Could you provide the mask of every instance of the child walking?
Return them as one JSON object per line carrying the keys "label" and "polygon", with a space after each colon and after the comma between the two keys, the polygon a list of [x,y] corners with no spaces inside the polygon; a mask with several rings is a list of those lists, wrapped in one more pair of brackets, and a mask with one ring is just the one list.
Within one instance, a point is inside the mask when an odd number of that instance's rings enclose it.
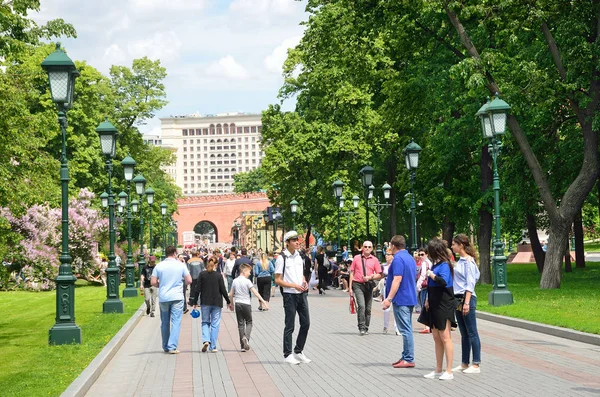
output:
{"label": "child walking", "polygon": [[257,291],[254,287],[253,283],[248,279],[251,269],[250,264],[242,264],[240,267],[240,276],[234,279],[232,285],[230,293],[230,300],[229,309],[233,310],[234,306],[237,320],[241,347],[242,352],[248,351],[250,347],[248,343],[252,329],[252,312],[250,291],[256,296],[260,302],[262,307],[268,309],[268,304]]}

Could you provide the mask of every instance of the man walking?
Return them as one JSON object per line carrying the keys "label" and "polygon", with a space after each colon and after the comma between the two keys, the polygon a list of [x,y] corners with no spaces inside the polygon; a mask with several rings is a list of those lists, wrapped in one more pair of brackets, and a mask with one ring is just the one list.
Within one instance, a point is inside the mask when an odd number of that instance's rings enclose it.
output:
{"label": "man walking", "polygon": [[[309,311],[307,298],[308,288],[308,284],[303,274],[304,268],[304,260],[298,250],[298,236],[297,232],[292,230],[286,233],[284,237],[286,248],[278,257],[276,261],[275,272],[275,283],[282,288],[283,303],[285,316],[285,325],[283,339],[283,351],[285,362],[293,365],[312,362],[302,353],[305,345],[310,324]],[[299,315],[300,329],[296,340],[296,344],[292,353],[292,337],[294,329],[296,313]]]}
{"label": "man walking", "polygon": [[177,260],[177,249],[173,246],[167,246],[165,252],[167,258],[156,266],[151,278],[151,286],[158,287],[159,303],[161,322],[162,348],[165,353],[176,354],[180,353],[177,349],[184,303],[184,299],[183,286],[191,284],[192,279],[185,263],[181,262]]}
{"label": "man walking", "polygon": [[394,256],[388,274],[386,281],[386,297],[382,304],[384,311],[393,303],[393,311],[397,327],[403,337],[403,349],[401,359],[391,365],[395,368],[410,368],[415,367],[414,358],[414,342],[412,330],[412,311],[417,302],[416,297],[416,263],[412,256],[406,250],[406,242],[404,236],[396,235],[391,240],[391,251]]}
{"label": "man walking", "polygon": [[383,277],[381,265],[376,257],[372,255],[373,249],[373,245],[371,241],[364,241],[363,246],[362,253],[353,257],[353,260],[349,270],[350,274],[349,279],[349,293],[350,297],[355,296],[357,305],[357,317],[359,334],[363,336],[368,334],[371,316],[371,311],[373,296],[373,290],[377,281]]}
{"label": "man walking", "polygon": [[143,268],[141,272],[140,283],[140,291],[143,291],[146,308],[146,315],[150,315],[150,317],[155,317],[155,309],[156,299],[158,295],[158,288],[151,286],[151,277],[155,268],[156,262],[156,256],[150,256],[147,264]]}
{"label": "man walking", "polygon": [[[245,264],[249,264],[252,269],[253,265],[252,262],[248,255],[247,249],[245,247],[241,248],[241,257],[237,258],[234,264],[232,271],[232,279],[233,279],[237,278],[240,274],[240,265]],[[253,272],[252,271],[248,280],[253,281]]]}
{"label": "man walking", "polygon": [[198,277],[203,270],[205,270],[205,266],[203,262],[197,249],[193,248],[191,251],[192,256],[188,262],[188,268],[190,275],[192,279],[192,283],[190,289],[189,305],[192,306],[197,305],[196,298],[199,295],[196,292],[198,281]]}

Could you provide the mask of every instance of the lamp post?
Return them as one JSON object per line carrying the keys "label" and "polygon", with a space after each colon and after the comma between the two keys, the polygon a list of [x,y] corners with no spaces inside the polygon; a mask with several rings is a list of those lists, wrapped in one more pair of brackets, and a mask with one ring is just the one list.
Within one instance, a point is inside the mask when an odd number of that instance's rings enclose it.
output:
{"label": "lamp post", "polygon": [[298,207],[298,203],[295,199],[290,202],[290,208],[292,213],[293,223],[293,230],[297,229],[296,228],[295,222],[295,218],[297,211]]}
{"label": "lamp post", "polygon": [[[347,245],[348,249],[351,249],[350,241],[351,233],[350,217],[357,214],[356,213],[355,211],[343,211],[342,210],[341,215],[346,216],[347,222]],[[352,201],[354,210],[356,210],[358,207],[360,199],[357,195],[352,196]],[[343,204],[341,204],[340,208],[343,208]]]}
{"label": "lamp post", "polygon": [[370,235],[369,228],[369,201],[370,197],[369,192],[369,187],[372,185],[374,173],[374,169],[370,166],[366,166],[361,169],[359,173],[361,178],[361,182],[364,189],[365,200],[366,222],[366,239],[368,240]]}
{"label": "lamp post", "polygon": [[103,313],[114,313],[112,312],[122,313],[124,310],[123,302],[119,299],[119,284],[120,282],[119,269],[116,264],[115,259],[115,204],[114,195],[112,191],[112,161],[116,152],[116,144],[118,133],[117,129],[106,118],[105,121],[100,123],[96,130],[100,138],[102,152],[106,159],[106,169],[108,176],[108,185],[107,189],[108,199],[109,221],[109,245],[108,268],[106,269],[107,279],[107,298],[103,305]]}
{"label": "lamp post", "polygon": [[501,237],[500,208],[500,189],[497,159],[501,149],[501,143],[499,138],[505,133],[507,113],[511,107],[497,96],[491,102],[489,101],[482,106],[476,114],[481,119],[482,131],[484,138],[490,139],[489,150],[491,151],[493,160],[493,183],[495,211],[494,215],[495,223],[494,250],[494,255],[492,259],[493,275],[493,288],[488,297],[489,304],[495,306],[513,304],[513,297],[507,286],[506,267],[506,258],[503,251]]}
{"label": "lamp post", "polygon": [[342,257],[340,238],[340,210],[343,205],[342,195],[343,191],[344,183],[340,180],[336,180],[332,185],[333,190],[336,201],[337,211],[337,246],[336,259],[336,263],[341,263],[341,255]]}
{"label": "lamp post", "polygon": [[[391,204],[387,202],[390,197],[390,193],[392,188],[389,184],[385,183],[381,189],[384,195],[385,203],[380,203],[380,199],[378,195],[377,198],[376,203],[369,204],[369,207],[375,208],[377,213],[377,242],[376,255],[381,262],[383,259],[383,252],[382,252],[380,227],[381,219],[381,212],[384,208],[391,207]],[[372,184],[369,188],[369,198],[372,199],[375,188]]]}
{"label": "lamp post", "polygon": [[150,187],[146,189],[145,193],[149,207],[149,211],[148,209],[149,215],[149,255],[153,255],[153,236],[152,231],[153,233],[152,222],[152,204],[153,206],[155,191]]}
{"label": "lamp post", "polygon": [[165,218],[167,210],[167,204],[163,203],[160,206],[161,210],[162,220],[162,251],[161,260],[165,260],[166,256],[165,255],[166,246],[165,225]]}
{"label": "lamp post", "polygon": [[[138,243],[139,243],[138,270],[138,277],[136,283],[137,287],[140,287],[142,271],[145,265],[145,258],[143,248],[144,230],[143,209],[143,205],[145,189],[146,180],[142,174],[138,174],[133,180],[135,186],[136,192],[139,197],[140,226],[139,239]],[[137,212],[137,205],[138,201],[134,200],[132,208],[134,212]]]}
{"label": "lamp post", "polygon": [[412,140],[403,150],[403,153],[407,170],[410,172],[411,192],[411,204],[410,208],[411,212],[411,253],[414,253],[418,249],[417,242],[416,213],[416,207],[414,191],[414,186],[416,175],[416,171],[419,165],[419,154],[422,148]]}
{"label": "lamp post", "polygon": [[125,200],[120,199],[122,203],[125,202],[127,210],[127,240],[128,244],[127,259],[125,267],[126,277],[126,287],[123,291],[123,297],[134,297],[138,295],[137,289],[135,287],[135,267],[133,261],[132,238],[132,228],[131,224],[132,220],[132,215],[131,186],[131,182],[133,178],[134,170],[136,163],[134,159],[128,155],[120,162],[124,170],[124,177],[127,183],[127,191],[125,194]]}
{"label": "lamp post", "polygon": [[68,230],[69,225],[68,210],[68,189],[69,175],[66,146],[67,111],[72,107],[74,99],[74,90],[75,80],[79,75],[74,63],[60,47],[60,43],[57,43],[55,51],[45,58],[41,65],[48,75],[52,100],[58,106],[58,121],[61,129],[62,137],[61,165],[60,170],[62,218],[61,222],[62,238],[59,273],[55,280],[56,286],[56,310],[55,323],[49,331],[49,344],[54,345],[70,344],[72,343],[81,344],[81,330],[75,322],[75,297],[74,284],[76,279],[72,272],[72,258],[69,252],[68,243],[69,239]]}
{"label": "lamp post", "polygon": [[269,247],[268,228],[268,222],[269,220],[268,215],[268,211],[266,210],[264,211],[263,212],[263,216],[265,228],[265,252],[267,252],[269,251]]}

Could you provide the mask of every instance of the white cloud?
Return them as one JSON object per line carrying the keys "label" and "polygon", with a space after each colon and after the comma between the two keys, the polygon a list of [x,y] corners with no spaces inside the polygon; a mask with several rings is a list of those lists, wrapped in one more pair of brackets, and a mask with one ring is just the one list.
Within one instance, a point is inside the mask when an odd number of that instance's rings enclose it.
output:
{"label": "white cloud", "polygon": [[224,78],[242,80],[249,78],[249,74],[247,70],[241,65],[237,63],[233,56],[228,55],[211,64],[207,67],[206,72],[209,76],[224,77]]}
{"label": "white cloud", "polygon": [[287,52],[289,48],[293,48],[298,45],[301,39],[301,36],[297,36],[285,40],[282,44],[276,47],[271,54],[264,59],[264,63],[265,67],[269,72],[278,74],[282,74],[282,68],[283,64],[287,58]]}
{"label": "white cloud", "polygon": [[[305,29],[298,24],[308,17],[304,10],[307,1],[279,0],[104,0],[87,1],[83,8],[80,0],[43,0],[40,13],[31,13],[32,18],[40,23],[60,17],[75,27],[79,36],[75,39],[61,39],[72,59],[83,60],[106,75],[113,64],[131,66],[133,60],[145,56],[151,59],[159,59],[168,72],[164,82],[169,103],[158,115],[163,116],[192,113],[198,110],[202,113],[218,113],[231,110],[250,112],[259,112],[269,104],[277,102],[277,94],[282,84],[281,66],[286,57],[287,48],[296,44]],[[142,128],[144,132],[149,132],[161,123],[155,118]]]}

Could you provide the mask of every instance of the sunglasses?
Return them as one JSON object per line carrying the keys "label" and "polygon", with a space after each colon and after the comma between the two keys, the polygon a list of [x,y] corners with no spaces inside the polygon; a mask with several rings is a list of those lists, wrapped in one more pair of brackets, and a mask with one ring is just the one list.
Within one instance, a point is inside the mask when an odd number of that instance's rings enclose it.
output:
{"label": "sunglasses", "polygon": [[424,253],[420,253],[419,256],[425,256],[425,254]]}
{"label": "sunglasses", "polygon": [[370,246],[363,246],[363,248],[367,248],[371,249],[374,247]]}

